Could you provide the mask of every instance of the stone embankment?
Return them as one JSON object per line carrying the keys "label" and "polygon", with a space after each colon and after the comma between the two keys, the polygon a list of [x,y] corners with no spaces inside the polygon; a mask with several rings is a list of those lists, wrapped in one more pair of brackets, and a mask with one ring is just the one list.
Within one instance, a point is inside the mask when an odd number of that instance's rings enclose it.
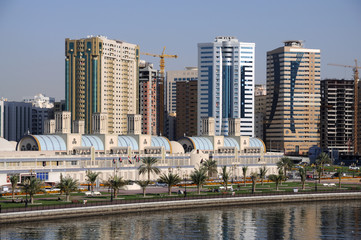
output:
{"label": "stone embankment", "polygon": [[204,199],[169,201],[154,202],[127,204],[109,205],[73,208],[69,208],[46,210],[5,213],[0,213],[0,223],[11,223],[16,222],[54,219],[75,217],[96,216],[109,214],[130,213],[165,210],[171,210],[186,209],[206,207],[217,207],[237,205],[257,204],[284,203],[296,202],[317,201],[351,200],[361,199],[361,192],[351,192],[347,193],[331,193],[309,194],[278,195],[247,197],[238,197],[220,198]]}

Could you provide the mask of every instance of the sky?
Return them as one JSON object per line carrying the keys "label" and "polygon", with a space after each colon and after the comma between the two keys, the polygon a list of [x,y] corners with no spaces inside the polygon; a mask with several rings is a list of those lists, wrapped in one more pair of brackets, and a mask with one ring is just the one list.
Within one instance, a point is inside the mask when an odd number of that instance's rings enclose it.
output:
{"label": "sky", "polygon": [[[326,65],[332,63],[347,65],[354,65],[354,59],[358,59],[361,66],[361,0],[305,0],[301,1],[281,0],[256,0],[252,1],[234,0],[221,1],[207,0],[184,0],[180,1],[164,0],[120,0],[116,1],[104,0],[100,1],[86,0],[71,1],[67,0],[58,1],[40,0],[0,0],[0,96],[14,102],[41,93],[59,100],[64,99],[65,66],[65,38],[77,39],[92,35],[101,35],[139,45],[142,52],[160,54],[165,45],[167,54],[175,54],[180,56],[176,59],[166,59],[166,70],[181,70],[189,66],[197,66],[197,43],[214,41],[215,36],[235,36],[239,41],[256,43],[256,64],[255,75],[256,83],[265,83],[266,75],[266,52],[282,46],[284,40],[303,40],[306,48],[321,49],[321,79],[329,78],[352,79],[353,69]],[[142,59],[152,62],[159,70],[159,59],[142,55]]]}

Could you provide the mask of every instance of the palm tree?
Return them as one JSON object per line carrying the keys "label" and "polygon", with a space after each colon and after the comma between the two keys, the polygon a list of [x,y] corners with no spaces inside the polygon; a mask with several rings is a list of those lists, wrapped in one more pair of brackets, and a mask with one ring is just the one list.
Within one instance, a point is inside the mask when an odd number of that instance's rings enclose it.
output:
{"label": "palm tree", "polygon": [[278,169],[282,169],[284,174],[284,181],[288,180],[287,179],[287,171],[292,169],[293,165],[294,165],[291,159],[287,157],[282,157],[280,161],[276,163],[278,164],[277,165]]}
{"label": "palm tree", "polygon": [[86,173],[87,180],[91,185],[91,192],[95,191],[94,190],[94,184],[100,173],[101,172],[93,172],[90,170],[89,169]]}
{"label": "palm tree", "polygon": [[213,173],[217,173],[218,172],[217,169],[217,165],[216,160],[212,160],[211,159],[204,161],[202,164],[204,168],[205,168],[208,175],[208,179],[210,179],[213,174]]}
{"label": "palm tree", "polygon": [[283,170],[281,169],[279,169],[278,175],[273,174],[268,176],[269,180],[270,180],[276,183],[276,191],[280,190],[279,189],[278,186],[281,181],[284,180]]}
{"label": "palm tree", "polygon": [[27,178],[22,184],[23,191],[30,196],[31,204],[35,203],[33,198],[35,194],[39,192],[43,192],[43,190],[41,187],[43,183],[40,179],[34,178]]}
{"label": "palm tree", "polygon": [[302,190],[305,190],[305,184],[307,173],[307,171],[303,168],[299,168],[299,172],[301,179],[302,186]]}
{"label": "palm tree", "polygon": [[224,183],[226,191],[227,191],[228,181],[230,177],[229,171],[228,173],[227,168],[228,167],[224,166],[222,168],[222,179]]}
{"label": "palm tree", "polygon": [[19,180],[19,175],[17,174],[13,175],[11,175],[9,179],[11,184],[12,190],[12,202],[14,202],[15,190],[17,186],[17,184]]}
{"label": "palm tree", "polygon": [[342,168],[338,168],[337,171],[339,182],[339,189],[341,189],[341,182],[342,178],[343,170]]}
{"label": "palm tree", "polygon": [[190,177],[193,182],[193,183],[197,185],[198,193],[199,195],[202,185],[206,182],[207,178],[207,170],[204,168],[198,168],[200,169],[196,169],[191,173]]}
{"label": "palm tree", "polygon": [[158,161],[158,159],[153,157],[144,157],[146,158],[142,158],[142,163],[139,167],[138,169],[139,173],[140,174],[138,175],[147,173],[148,175],[148,181],[150,181],[150,175],[151,173],[160,174],[160,170],[159,168],[155,166]]}
{"label": "palm tree", "polygon": [[243,166],[242,169],[244,180],[244,186],[246,186],[246,176],[248,168],[248,166]]}
{"label": "palm tree", "polygon": [[258,179],[258,174],[256,172],[252,172],[250,176],[252,181],[252,193],[254,193],[256,188],[256,183]]}
{"label": "palm tree", "polygon": [[143,197],[147,196],[146,195],[146,189],[150,182],[150,181],[147,180],[143,181],[139,180],[141,181],[137,181],[137,184],[142,188],[143,192]]}
{"label": "palm tree", "polygon": [[114,191],[114,198],[117,198],[117,196],[119,189],[125,185],[126,185],[126,182],[120,177],[116,175],[114,176],[109,177],[109,179],[105,182],[105,186],[107,186]]}
{"label": "palm tree", "polygon": [[324,165],[326,164],[330,164],[331,162],[331,160],[328,154],[324,152],[323,152],[317,157],[316,162],[316,164],[320,166],[322,170],[321,172],[323,176],[324,173]]}
{"label": "palm tree", "polygon": [[268,170],[266,166],[264,166],[259,168],[260,172],[259,177],[260,175],[261,181],[262,186],[264,183],[265,182],[263,182],[265,177]]}
{"label": "palm tree", "polygon": [[58,188],[60,188],[61,192],[64,192],[66,196],[66,201],[69,202],[70,200],[70,193],[77,190],[78,188],[78,180],[73,179],[73,178],[69,176],[67,177],[62,177],[58,185]]}
{"label": "palm tree", "polygon": [[181,182],[181,179],[178,174],[174,174],[171,172],[169,172],[167,176],[164,172],[160,177],[160,181],[164,182],[164,183],[168,184],[168,194],[171,195],[171,190],[172,186],[173,186]]}

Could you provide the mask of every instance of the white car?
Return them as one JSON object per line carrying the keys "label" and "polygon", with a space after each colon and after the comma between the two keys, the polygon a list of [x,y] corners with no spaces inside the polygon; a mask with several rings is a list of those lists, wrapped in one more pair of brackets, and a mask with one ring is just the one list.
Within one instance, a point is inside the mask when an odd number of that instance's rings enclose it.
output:
{"label": "white car", "polygon": [[360,168],[356,166],[349,166],[349,169],[354,170],[359,170]]}

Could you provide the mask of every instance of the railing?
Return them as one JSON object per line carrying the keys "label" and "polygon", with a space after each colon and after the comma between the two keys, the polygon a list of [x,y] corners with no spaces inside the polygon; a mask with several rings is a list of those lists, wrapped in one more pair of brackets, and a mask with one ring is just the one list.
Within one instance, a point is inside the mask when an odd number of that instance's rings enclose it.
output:
{"label": "railing", "polygon": [[224,192],[206,195],[201,195],[193,194],[186,197],[182,194],[177,195],[169,196],[165,194],[159,194],[154,198],[146,198],[128,199],[116,200],[110,201],[110,200],[82,203],[84,202],[64,204],[44,205],[33,206],[12,208],[2,208],[0,203],[0,214],[3,213],[17,212],[30,211],[47,210],[58,209],[75,208],[80,207],[84,208],[88,207],[97,206],[116,205],[121,204],[126,205],[126,204],[159,202],[170,201],[190,200],[209,199],[233,198],[252,197],[260,196],[291,195],[309,194],[332,193],[342,193],[357,192],[361,192],[360,186],[353,189],[342,190],[338,189],[326,190],[321,189],[317,190],[302,192],[303,191],[293,192],[286,192],[276,191],[272,192],[238,193]]}

